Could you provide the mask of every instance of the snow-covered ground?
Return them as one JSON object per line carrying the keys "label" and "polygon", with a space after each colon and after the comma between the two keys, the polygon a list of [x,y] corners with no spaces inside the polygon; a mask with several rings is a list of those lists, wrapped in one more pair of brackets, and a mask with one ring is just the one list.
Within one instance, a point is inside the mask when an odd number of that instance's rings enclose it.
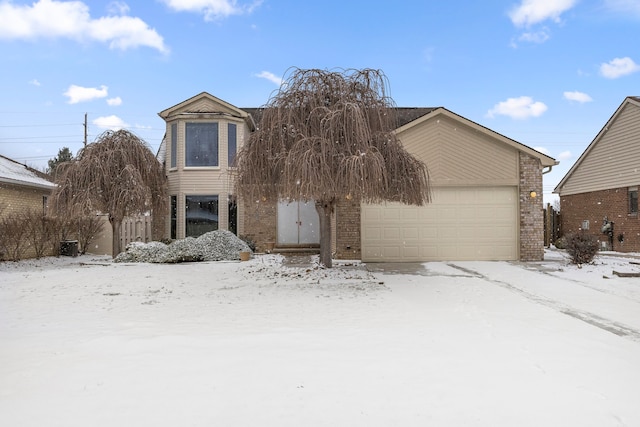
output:
{"label": "snow-covered ground", "polygon": [[0,264],[0,426],[554,426],[640,426],[640,278],[620,278],[612,271],[637,272],[640,267],[615,252],[598,255],[595,265],[569,266],[559,251],[548,251],[544,263],[476,262],[427,263],[420,265],[340,265],[329,272],[309,265],[286,267],[278,255],[258,255],[248,262],[215,262],[172,264],[117,264],[104,257],[86,256]]}

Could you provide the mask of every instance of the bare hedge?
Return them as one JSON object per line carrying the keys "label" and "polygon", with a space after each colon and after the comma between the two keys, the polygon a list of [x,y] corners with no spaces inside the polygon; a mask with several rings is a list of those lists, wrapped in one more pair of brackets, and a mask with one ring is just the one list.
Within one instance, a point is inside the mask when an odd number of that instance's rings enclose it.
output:
{"label": "bare hedge", "polygon": [[42,215],[39,210],[31,210],[24,213],[12,213],[0,217],[0,261],[18,261],[30,255],[40,258],[49,255],[60,256],[60,241],[74,238],[78,240],[80,252],[84,252],[102,229],[103,225],[97,216],[88,216],[65,218]]}

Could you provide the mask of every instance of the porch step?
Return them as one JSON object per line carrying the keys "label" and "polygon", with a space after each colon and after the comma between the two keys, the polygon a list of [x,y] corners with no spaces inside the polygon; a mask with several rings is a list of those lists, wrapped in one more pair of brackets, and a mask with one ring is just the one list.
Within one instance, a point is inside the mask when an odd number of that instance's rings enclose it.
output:
{"label": "porch step", "polygon": [[287,255],[314,255],[320,253],[320,249],[318,246],[306,247],[280,247],[276,246],[273,250],[272,253]]}

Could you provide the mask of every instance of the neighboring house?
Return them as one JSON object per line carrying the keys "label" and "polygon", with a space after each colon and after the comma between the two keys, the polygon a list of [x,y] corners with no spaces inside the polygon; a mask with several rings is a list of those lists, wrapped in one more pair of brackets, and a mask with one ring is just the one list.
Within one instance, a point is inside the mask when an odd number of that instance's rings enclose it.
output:
{"label": "neighboring house", "polygon": [[0,217],[8,214],[25,212],[29,210],[40,210],[44,215],[47,205],[47,200],[55,186],[55,184],[45,178],[45,174],[15,161],[0,154]]}
{"label": "neighboring house", "polygon": [[[544,253],[544,234],[542,196],[542,174],[556,164],[554,159],[443,108],[398,108],[399,125],[396,132],[407,150],[427,164],[433,188],[433,202],[421,208],[392,203],[380,205],[362,205],[346,200],[339,203],[335,212],[332,243],[335,258],[370,261],[493,260],[542,260]],[[313,203],[261,200],[248,200],[236,204],[233,189],[232,159],[255,128],[256,109],[239,109],[204,92],[158,114],[167,122],[167,132],[158,154],[166,168],[172,207],[167,229],[167,236],[178,239],[221,227],[252,238],[260,251],[273,241],[277,249],[314,247],[319,243],[318,219]]]}
{"label": "neighboring house", "polygon": [[[566,233],[582,230],[599,237],[604,248],[625,252],[640,252],[640,220],[638,216],[638,190],[640,183],[640,97],[627,97],[553,191],[560,197],[562,231]],[[608,226],[609,221],[614,224]]]}
{"label": "neighboring house", "polygon": [[[45,174],[15,161],[0,154],[0,217],[17,214],[18,215],[24,214],[30,211],[42,212],[42,216],[46,213],[47,205],[47,200],[55,186],[55,184],[45,178]],[[35,256],[33,253],[26,252],[25,257]]]}

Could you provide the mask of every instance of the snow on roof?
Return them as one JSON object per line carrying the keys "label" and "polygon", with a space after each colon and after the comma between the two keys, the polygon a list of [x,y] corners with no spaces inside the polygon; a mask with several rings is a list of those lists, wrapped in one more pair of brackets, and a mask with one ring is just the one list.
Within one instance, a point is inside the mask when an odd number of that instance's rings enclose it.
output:
{"label": "snow on roof", "polygon": [[37,171],[13,160],[0,155],[0,182],[19,185],[50,189],[54,188],[55,184],[40,176]]}

